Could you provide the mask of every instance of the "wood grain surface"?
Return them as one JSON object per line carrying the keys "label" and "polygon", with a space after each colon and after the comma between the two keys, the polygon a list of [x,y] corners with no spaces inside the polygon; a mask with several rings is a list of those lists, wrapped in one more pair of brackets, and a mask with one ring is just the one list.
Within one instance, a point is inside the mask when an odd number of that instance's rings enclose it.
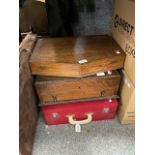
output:
{"label": "wood grain surface", "polygon": [[96,75],[83,78],[70,78],[50,77],[45,77],[47,76],[42,77],[38,76],[35,83],[36,89],[40,99],[43,104],[48,102],[55,103],[60,102],[61,100],[62,103],[66,101],[73,100],[98,97],[108,97],[116,95],[119,87],[120,80],[120,76],[117,71],[114,71],[112,75],[100,76],[96,76]]}
{"label": "wood grain surface", "polygon": [[20,61],[19,76],[19,148],[20,154],[25,155],[31,155],[33,146],[34,137],[36,129],[37,122],[38,116],[38,112],[36,102],[37,104],[37,98],[35,92],[35,90],[33,84],[34,83],[32,75],[30,70],[28,61],[31,53],[30,50],[31,48],[32,50],[35,40],[35,35],[31,34],[27,35],[20,46],[20,56],[19,63]]}
{"label": "wood grain surface", "polygon": [[[30,63],[32,74],[39,75],[53,76],[68,77],[84,77],[95,74],[96,73],[100,71],[114,70],[118,69],[123,68],[125,58],[125,54],[115,41],[110,37],[108,36],[91,36],[87,37],[82,37],[74,38],[70,37],[60,38],[40,38],[38,39],[32,55],[30,61]],[[89,62],[83,64],[79,64],[79,61],[85,59]],[[119,50],[120,54],[115,53]]]}

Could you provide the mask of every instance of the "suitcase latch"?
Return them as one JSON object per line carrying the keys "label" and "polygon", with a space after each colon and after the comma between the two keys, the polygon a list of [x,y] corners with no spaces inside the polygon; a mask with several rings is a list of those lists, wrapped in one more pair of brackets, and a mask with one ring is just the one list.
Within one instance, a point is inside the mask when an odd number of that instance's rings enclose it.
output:
{"label": "suitcase latch", "polygon": [[107,107],[103,109],[102,113],[104,114],[108,113],[110,109]]}
{"label": "suitcase latch", "polygon": [[60,116],[56,113],[52,113],[51,117],[54,119],[56,119]]}

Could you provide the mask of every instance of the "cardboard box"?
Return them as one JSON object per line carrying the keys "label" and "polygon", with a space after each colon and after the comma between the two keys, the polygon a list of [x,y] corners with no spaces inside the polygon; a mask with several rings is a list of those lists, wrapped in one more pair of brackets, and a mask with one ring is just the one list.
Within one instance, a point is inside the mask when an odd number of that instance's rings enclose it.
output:
{"label": "cardboard box", "polygon": [[123,72],[123,78],[121,87],[120,96],[121,96],[120,103],[121,103],[119,107],[118,115],[120,120],[122,124],[125,124],[134,123],[135,119],[135,89],[132,83],[129,79],[126,73],[125,72],[124,70]]}
{"label": "cardboard box", "polygon": [[135,87],[135,38],[134,40],[135,36],[135,2],[132,0],[115,0],[115,6],[114,15],[112,32],[112,36],[125,52],[126,54],[126,58],[124,66],[124,71],[125,69],[126,73],[133,84]]}

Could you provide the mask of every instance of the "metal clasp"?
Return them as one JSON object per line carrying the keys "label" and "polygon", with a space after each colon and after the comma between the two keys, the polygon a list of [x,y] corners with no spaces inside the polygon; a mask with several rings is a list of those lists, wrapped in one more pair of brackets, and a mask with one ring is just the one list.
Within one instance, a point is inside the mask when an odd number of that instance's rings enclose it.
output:
{"label": "metal clasp", "polygon": [[105,96],[106,91],[104,90],[103,91],[102,90],[100,94],[102,95],[100,96]]}
{"label": "metal clasp", "polygon": [[111,110],[107,107],[103,109],[102,113],[105,113],[103,114],[108,113],[109,113],[109,110]]}
{"label": "metal clasp", "polygon": [[56,113],[52,113],[51,117],[54,119],[57,119],[59,115]]}

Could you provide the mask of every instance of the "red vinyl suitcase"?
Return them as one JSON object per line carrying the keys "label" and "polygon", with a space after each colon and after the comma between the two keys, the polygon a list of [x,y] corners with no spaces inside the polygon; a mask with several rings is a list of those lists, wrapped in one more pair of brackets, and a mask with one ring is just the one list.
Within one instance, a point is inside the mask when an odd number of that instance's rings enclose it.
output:
{"label": "red vinyl suitcase", "polygon": [[72,103],[64,104],[51,105],[42,107],[42,110],[45,121],[47,125],[66,124],[68,123],[73,124],[85,124],[95,120],[105,120],[114,118],[117,108],[118,103],[116,99],[108,100],[109,99],[104,100],[89,101]]}

